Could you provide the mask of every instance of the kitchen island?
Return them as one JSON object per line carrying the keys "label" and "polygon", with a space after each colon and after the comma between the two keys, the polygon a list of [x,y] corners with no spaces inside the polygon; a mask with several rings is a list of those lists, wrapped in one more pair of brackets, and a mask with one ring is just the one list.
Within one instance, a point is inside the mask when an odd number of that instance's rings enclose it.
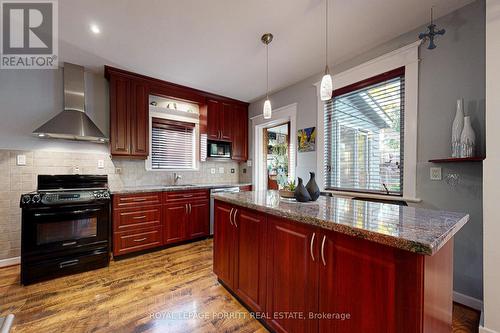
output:
{"label": "kitchen island", "polygon": [[334,197],[320,197],[317,202],[299,203],[281,199],[277,191],[263,191],[215,195],[214,271],[221,283],[271,329],[280,332],[451,332],[453,276],[453,236],[470,219],[467,214],[438,211]]}

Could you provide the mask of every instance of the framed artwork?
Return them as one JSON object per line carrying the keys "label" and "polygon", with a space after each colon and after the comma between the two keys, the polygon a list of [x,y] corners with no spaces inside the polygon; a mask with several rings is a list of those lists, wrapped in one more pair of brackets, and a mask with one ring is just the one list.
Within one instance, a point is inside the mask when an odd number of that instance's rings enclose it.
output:
{"label": "framed artwork", "polygon": [[309,127],[311,128],[307,128],[298,130],[298,152],[310,152],[315,151],[316,129],[315,127]]}

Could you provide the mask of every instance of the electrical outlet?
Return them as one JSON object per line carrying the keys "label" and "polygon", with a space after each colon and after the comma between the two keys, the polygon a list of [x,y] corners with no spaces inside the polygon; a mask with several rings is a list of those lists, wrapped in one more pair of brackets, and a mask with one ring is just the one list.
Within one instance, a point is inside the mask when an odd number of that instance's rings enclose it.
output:
{"label": "electrical outlet", "polygon": [[242,173],[245,174],[246,174],[247,170],[246,168],[243,168]]}
{"label": "electrical outlet", "polygon": [[80,170],[79,166],[73,166],[73,174],[80,174]]}
{"label": "electrical outlet", "polygon": [[247,160],[247,165],[248,167],[252,167],[252,160]]}
{"label": "electrical outlet", "polygon": [[220,174],[224,174],[225,170],[224,171],[224,167],[219,167],[219,172]]}
{"label": "electrical outlet", "polygon": [[231,174],[234,174],[235,173],[235,169],[233,167],[231,170]]}
{"label": "electrical outlet", "polygon": [[216,168],[211,168],[210,170],[211,174],[215,174],[216,172]]}
{"label": "electrical outlet", "polygon": [[433,180],[438,180],[438,181],[442,180],[442,168],[438,167],[431,167],[430,170],[430,179]]}
{"label": "electrical outlet", "polygon": [[104,169],[104,160],[98,160],[98,161],[97,165],[98,169]]}
{"label": "electrical outlet", "polygon": [[122,168],[118,167],[116,167],[115,170],[115,174],[121,174],[122,172]]}
{"label": "electrical outlet", "polygon": [[26,155],[17,155],[17,165],[20,166],[25,166],[26,164]]}

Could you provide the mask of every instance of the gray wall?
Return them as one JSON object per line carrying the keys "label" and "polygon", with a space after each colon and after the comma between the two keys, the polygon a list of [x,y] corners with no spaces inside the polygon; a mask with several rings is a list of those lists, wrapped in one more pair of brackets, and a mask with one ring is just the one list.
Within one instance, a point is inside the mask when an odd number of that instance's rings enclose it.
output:
{"label": "gray wall", "polygon": [[[29,150],[38,149],[69,151],[108,152],[107,145],[56,140],[43,140],[31,136],[32,131],[58,113],[63,110],[63,78],[62,69],[57,70],[0,70],[0,149],[22,149]],[[108,85],[102,74],[85,73],[86,91],[86,112],[106,136],[109,132],[109,118]]]}
{"label": "gray wall", "polygon": [[[485,120],[485,0],[479,0],[436,21],[438,26],[446,28],[447,34],[437,40],[437,49],[430,51],[421,46],[420,54],[421,62],[419,68],[420,79],[419,86],[417,194],[422,200],[419,206],[444,210],[469,212],[471,220],[455,237],[454,291],[479,299],[483,299],[482,269],[482,168],[480,163],[439,165],[443,168],[443,177],[450,173],[457,173],[461,176],[459,186],[453,187],[443,181],[430,181],[429,176],[429,168],[434,165],[427,162],[429,159],[450,156],[451,125],[454,118],[456,99],[463,97],[465,101],[466,115],[470,115],[478,138],[479,152],[484,154]],[[317,125],[317,105],[316,88],[312,85],[321,79],[322,74],[319,73],[271,95],[270,98],[274,109],[298,102],[297,129]],[[426,28],[422,27],[403,35],[349,61],[333,68],[335,74],[415,41],[419,32]],[[307,178],[308,171],[316,169],[316,153],[298,153],[297,176]],[[263,100],[251,103],[249,113],[251,117],[261,113]]]}

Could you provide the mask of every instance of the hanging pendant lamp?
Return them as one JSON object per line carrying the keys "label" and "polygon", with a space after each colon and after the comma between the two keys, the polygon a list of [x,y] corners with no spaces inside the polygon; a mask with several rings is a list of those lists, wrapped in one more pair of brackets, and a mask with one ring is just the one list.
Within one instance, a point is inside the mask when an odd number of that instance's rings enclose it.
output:
{"label": "hanging pendant lamp", "polygon": [[332,97],[333,89],[333,85],[332,78],[329,71],[328,62],[328,1],[330,0],[326,0],[326,31],[325,48],[326,52],[325,53],[326,59],[325,72],[320,85],[320,97],[322,101],[329,101]]}
{"label": "hanging pendant lamp", "polygon": [[272,108],[268,93],[269,93],[269,56],[268,47],[270,43],[271,43],[273,39],[273,35],[270,33],[266,33],[261,37],[261,41],[266,45],[266,64],[267,62],[266,69],[266,99],[263,106],[263,113],[264,119],[270,119],[272,116]]}

